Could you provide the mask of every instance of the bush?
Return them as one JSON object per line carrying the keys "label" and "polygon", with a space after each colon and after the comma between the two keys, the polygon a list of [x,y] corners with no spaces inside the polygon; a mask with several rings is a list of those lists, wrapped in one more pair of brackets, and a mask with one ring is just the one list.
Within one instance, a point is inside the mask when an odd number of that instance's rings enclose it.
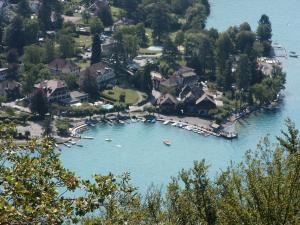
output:
{"label": "bush", "polygon": [[69,130],[71,127],[70,121],[68,119],[65,119],[61,120],[57,120],[56,122],[56,126],[58,135],[63,136],[69,136],[70,132]]}

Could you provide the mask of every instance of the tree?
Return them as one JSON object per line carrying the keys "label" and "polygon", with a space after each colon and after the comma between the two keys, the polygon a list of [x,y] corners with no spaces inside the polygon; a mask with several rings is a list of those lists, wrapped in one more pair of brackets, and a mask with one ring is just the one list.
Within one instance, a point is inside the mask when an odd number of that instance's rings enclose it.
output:
{"label": "tree", "polygon": [[178,50],[176,46],[168,36],[164,41],[163,44],[163,50],[162,54],[163,59],[164,59],[170,64],[174,64],[177,58],[178,58],[178,54],[179,54]]}
{"label": "tree", "polygon": [[221,73],[225,70],[227,59],[228,61],[230,56],[233,52],[234,48],[233,43],[228,34],[226,32],[221,34],[216,42],[216,54],[219,72]]}
{"label": "tree", "polygon": [[74,56],[75,50],[75,46],[74,39],[69,35],[61,35],[59,39],[59,49],[62,57],[64,58],[68,58]]}
{"label": "tree", "polygon": [[80,87],[83,91],[87,93],[92,97],[96,97],[98,94],[98,89],[96,77],[89,68],[88,69],[87,68],[82,76],[81,75],[80,82]]}
{"label": "tree", "polygon": [[271,46],[272,30],[272,26],[268,16],[266,15],[262,15],[260,21],[259,19],[259,24],[257,30],[257,37],[259,41],[260,41],[264,48],[264,50],[263,55],[268,57],[270,54]]}
{"label": "tree", "polygon": [[204,29],[206,22],[206,21],[208,14],[207,10],[205,6],[201,4],[194,4],[187,9],[185,17],[186,17],[186,24],[184,25],[184,29],[187,30],[187,29],[200,30]]}
{"label": "tree", "polygon": [[135,58],[133,57],[137,56],[139,48],[139,41],[137,36],[136,35],[128,34],[124,34],[123,37],[123,47],[125,58],[125,60],[129,60]]}
{"label": "tree", "polygon": [[7,98],[6,100],[6,97],[1,95],[0,98],[0,108],[2,105],[2,103],[6,102]]}
{"label": "tree", "polygon": [[23,18],[17,15],[17,16],[14,17],[7,29],[6,34],[6,42],[9,47],[10,48],[14,48],[21,52],[23,47],[25,43],[25,31],[24,27]]}
{"label": "tree", "polygon": [[50,40],[47,40],[44,47],[45,49],[45,59],[44,59],[46,63],[50,63],[53,59],[54,61],[55,55],[56,57],[56,52],[54,42]]}
{"label": "tree", "polygon": [[43,131],[44,129],[43,135],[48,138],[50,138],[53,131],[52,124],[52,119],[50,114],[48,113],[46,116],[45,120],[42,122],[44,122],[43,125]]}
{"label": "tree", "polygon": [[30,17],[31,13],[32,13],[29,5],[28,0],[21,0],[18,2],[17,9],[18,14],[26,18]]}
{"label": "tree", "polygon": [[184,43],[184,37],[185,39],[184,32],[183,31],[179,31],[176,35],[175,39],[175,43],[178,47],[178,45],[183,45]]}
{"label": "tree", "polygon": [[215,58],[213,50],[213,47],[209,38],[205,35],[201,33],[190,33],[186,35],[185,45],[185,49],[187,61],[187,65],[190,67],[195,69],[198,74],[206,79],[209,78],[213,78],[209,75],[213,75],[215,70]]}
{"label": "tree", "polygon": [[11,64],[15,63],[19,63],[19,55],[17,50],[15,49],[10,49],[7,53],[6,58],[7,62]]}
{"label": "tree", "polygon": [[151,93],[153,89],[153,85],[150,72],[151,72],[153,68],[152,68],[153,66],[149,64],[148,63],[145,67],[137,71],[133,78],[133,82],[136,88],[137,88],[147,93],[147,94],[151,94]]}
{"label": "tree", "polygon": [[78,81],[78,76],[74,74],[65,74],[64,76],[63,74],[63,79],[66,83],[68,88],[70,89],[68,90],[74,90],[74,91],[78,89],[79,88]]}
{"label": "tree", "polygon": [[268,16],[264,14],[265,15],[262,15],[259,21],[259,24],[257,30],[257,35],[259,40],[262,41],[269,41],[272,37],[272,26]]}
{"label": "tree", "polygon": [[41,6],[39,7],[38,18],[40,26],[41,29],[45,31],[47,30],[51,30],[52,28],[51,13],[52,15],[51,1],[44,0],[41,2]]}
{"label": "tree", "polygon": [[92,50],[91,61],[91,65],[92,65],[101,61],[101,41],[99,35],[100,34],[95,34],[93,37]]}
{"label": "tree", "polygon": [[[15,130],[12,126],[1,124],[0,159],[0,200],[1,204],[0,213],[0,221],[4,224],[18,224],[22,225],[29,224],[74,224],[79,223],[81,219],[95,211],[102,208],[109,209],[112,199],[116,202],[115,207],[121,206],[121,198],[136,202],[138,198],[134,196],[135,189],[128,184],[129,176],[125,174],[120,176],[115,176],[111,174],[105,175],[95,175],[93,180],[82,180],[72,172],[64,168],[60,160],[60,156],[54,148],[54,143],[49,139],[40,140],[40,143],[34,140],[30,141],[20,149],[20,145],[14,143],[12,137]],[[83,193],[83,197],[69,197],[79,190]],[[18,150],[18,154],[14,153]]]}
{"label": "tree", "polygon": [[140,0],[123,0],[121,3],[121,7],[125,10],[126,14],[127,17],[130,18],[135,19],[136,17],[136,13],[138,6],[141,2]]}
{"label": "tree", "polygon": [[91,16],[88,10],[85,9],[81,14],[83,20],[85,24],[88,24],[91,17]]}
{"label": "tree", "polygon": [[251,69],[249,59],[247,55],[243,54],[241,55],[240,56],[237,64],[236,75],[236,82],[239,89],[242,90],[240,89],[248,90],[249,87],[251,82]]}
{"label": "tree", "polygon": [[145,28],[144,23],[139,23],[135,26],[136,32],[136,34],[139,40],[139,46],[144,47],[146,47],[148,43],[148,39],[146,35],[146,31]]}
{"label": "tree", "polygon": [[300,196],[298,191],[300,186],[299,178],[300,170],[300,161],[299,154],[294,154],[286,149],[293,149],[299,152],[299,144],[293,145],[292,142],[297,143],[299,138],[297,132],[294,127],[289,124],[288,127],[289,133],[279,140],[279,146],[274,149],[267,138],[263,139],[258,147],[258,151],[246,154],[246,159],[241,166],[231,167],[228,170],[221,174],[217,182],[218,186],[219,204],[219,218],[220,224],[296,224],[299,222],[298,213],[299,207],[298,203]]}
{"label": "tree", "polygon": [[29,106],[31,111],[38,114],[43,118],[48,111],[49,111],[48,100],[46,95],[44,91],[45,90],[40,89],[36,89],[38,90],[35,90],[30,99],[30,106]]}
{"label": "tree", "polygon": [[30,70],[25,72],[23,76],[21,81],[22,85],[22,90],[23,94],[27,95],[31,94],[34,87],[34,85],[38,78],[38,72],[33,69]]}
{"label": "tree", "polygon": [[242,53],[244,53],[250,55],[251,52],[256,38],[255,37],[255,33],[254,33],[250,31],[242,31],[237,34],[237,49]]}
{"label": "tree", "polygon": [[23,61],[26,63],[37,64],[42,63],[45,57],[44,58],[45,53],[45,49],[36,45],[32,45],[24,47],[24,52]]}
{"label": "tree", "polygon": [[[149,4],[146,8],[146,23],[153,29],[152,36],[155,44],[156,43],[160,43],[164,35],[171,29],[173,21],[173,18],[171,17],[169,7],[164,2],[160,1],[159,1],[154,4]],[[164,21],[163,23],[161,22]]]}
{"label": "tree", "polygon": [[249,23],[245,22],[243,23],[239,26],[239,30],[242,31],[251,31],[251,25],[250,27]]}
{"label": "tree", "polygon": [[25,22],[25,26],[24,24],[25,30],[25,41],[27,45],[36,43],[38,41],[39,25],[38,20],[34,19],[26,19]]}
{"label": "tree", "polygon": [[99,35],[103,32],[104,28],[103,24],[99,18],[95,17],[93,17],[90,22],[90,30],[92,35]]}
{"label": "tree", "polygon": [[231,89],[233,84],[234,84],[235,79],[234,78],[233,71],[232,73],[233,64],[231,59],[229,59],[225,62],[225,66],[224,69],[221,70],[219,66],[217,76],[217,81],[218,85],[224,89],[226,91],[230,90]]}
{"label": "tree", "polygon": [[143,110],[149,113],[150,114],[154,114],[156,111],[155,105],[154,107],[151,103],[150,105],[146,105]]}
{"label": "tree", "polygon": [[113,24],[113,19],[111,13],[110,7],[108,6],[104,7],[100,7],[100,8],[97,13],[98,17],[100,18],[102,22],[105,27],[112,26]]}

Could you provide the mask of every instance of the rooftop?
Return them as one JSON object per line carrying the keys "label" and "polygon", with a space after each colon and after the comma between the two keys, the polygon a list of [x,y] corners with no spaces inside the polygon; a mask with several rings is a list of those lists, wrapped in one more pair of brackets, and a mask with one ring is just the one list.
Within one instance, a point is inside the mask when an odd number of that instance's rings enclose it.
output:
{"label": "rooftop", "polygon": [[45,80],[40,83],[34,85],[35,88],[43,89],[47,89],[48,90],[47,93],[48,98],[51,94],[52,93],[57,89],[63,88],[67,88],[67,86],[65,82],[66,81],[58,80]]}

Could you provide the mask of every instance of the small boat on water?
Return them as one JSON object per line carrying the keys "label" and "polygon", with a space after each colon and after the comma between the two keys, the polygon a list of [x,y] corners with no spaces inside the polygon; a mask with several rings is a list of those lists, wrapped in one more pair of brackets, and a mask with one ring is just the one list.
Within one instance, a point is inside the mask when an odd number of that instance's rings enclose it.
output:
{"label": "small boat on water", "polygon": [[116,145],[116,147],[121,148],[122,148],[122,145]]}
{"label": "small boat on water", "polygon": [[171,146],[171,141],[167,139],[163,141],[164,144],[168,146]]}
{"label": "small boat on water", "polygon": [[291,50],[289,56],[292,58],[298,58],[299,56],[296,52],[292,51]]}
{"label": "small boat on water", "polygon": [[177,126],[177,124],[179,123],[175,122],[170,125],[172,126]]}
{"label": "small boat on water", "polygon": [[84,139],[90,139],[91,140],[95,138],[93,137],[84,136],[84,137],[81,138]]}
{"label": "small boat on water", "polygon": [[153,119],[149,122],[153,123],[156,123],[156,119]]}
{"label": "small boat on water", "polygon": [[82,147],[84,146],[80,144],[78,144],[75,146]]}
{"label": "small boat on water", "polygon": [[193,129],[189,126],[184,127],[185,130],[191,131]]}
{"label": "small boat on water", "polygon": [[69,141],[70,144],[75,145],[76,143],[77,142],[71,141]]}
{"label": "small boat on water", "polygon": [[64,143],[65,146],[69,148],[71,148],[71,145]]}
{"label": "small boat on water", "polygon": [[105,139],[105,141],[110,142],[113,140],[109,138],[107,139]]}
{"label": "small boat on water", "polygon": [[166,125],[170,123],[171,122],[167,120],[168,121],[166,121],[162,124]]}

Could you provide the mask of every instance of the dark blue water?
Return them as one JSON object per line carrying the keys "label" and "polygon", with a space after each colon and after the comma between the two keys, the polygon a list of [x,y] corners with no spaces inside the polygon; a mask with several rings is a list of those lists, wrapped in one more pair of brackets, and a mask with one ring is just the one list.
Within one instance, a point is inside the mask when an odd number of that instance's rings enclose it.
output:
{"label": "dark blue water", "polygon": [[[239,138],[233,141],[227,141],[220,138],[208,137],[203,137],[187,131],[160,124],[147,125],[139,123],[121,126],[100,126],[87,132],[86,135],[95,137],[95,140],[82,141],[84,148],[65,149],[62,153],[62,160],[65,166],[84,178],[89,178],[96,173],[105,174],[109,172],[120,174],[126,171],[131,172],[132,183],[140,188],[141,193],[145,191],[150,184],[163,185],[167,184],[171,176],[175,176],[181,168],[191,168],[194,160],[200,160],[204,158],[210,165],[210,175],[215,176],[221,169],[225,169],[231,161],[239,162],[247,149],[254,149],[262,136],[269,134],[273,140],[275,136],[280,134],[280,130],[284,127],[284,120],[289,116],[300,128],[300,61],[296,59],[283,60],[284,69],[287,73],[286,97],[279,111],[275,113],[267,113],[254,115],[238,124]],[[300,6],[300,0],[290,0],[286,1],[278,0],[212,0],[212,14],[208,22],[208,27],[214,27],[222,31],[231,25],[238,25],[247,20],[255,30],[257,22],[263,13],[269,15],[273,25],[273,40],[281,44],[289,51],[295,51],[300,53],[300,16],[299,12]],[[161,141],[167,138],[172,139],[172,147],[167,147]],[[113,138],[112,143],[105,142],[105,138]]]}

